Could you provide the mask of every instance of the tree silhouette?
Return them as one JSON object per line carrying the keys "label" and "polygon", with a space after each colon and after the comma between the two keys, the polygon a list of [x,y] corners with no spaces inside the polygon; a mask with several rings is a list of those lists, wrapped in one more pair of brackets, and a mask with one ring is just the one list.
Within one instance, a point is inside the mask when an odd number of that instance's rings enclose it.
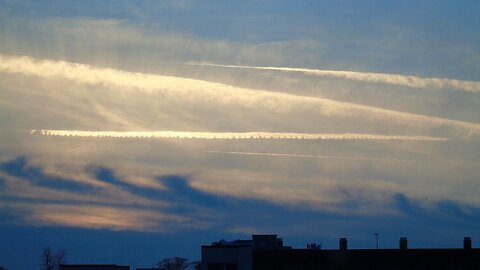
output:
{"label": "tree silhouette", "polygon": [[55,254],[50,246],[46,248],[44,248],[41,255],[41,259],[40,270],[58,270],[60,269],[60,265],[65,263],[66,253],[67,252],[63,249],[59,249]]}
{"label": "tree silhouette", "polygon": [[199,261],[193,261],[195,262],[191,262],[190,264],[193,268],[195,270],[200,270],[201,268],[201,262]]}
{"label": "tree silhouette", "polygon": [[60,269],[60,265],[64,264],[65,262],[66,254],[66,250],[64,249],[59,249],[55,255],[55,265],[56,269]]}
{"label": "tree silhouette", "polygon": [[172,258],[166,258],[159,262],[157,265],[156,269],[163,270],[183,270],[188,268],[190,264],[188,259],[180,257],[174,257]]}
{"label": "tree silhouette", "polygon": [[54,261],[55,261],[53,252],[51,248],[49,247],[45,248],[44,248],[41,255],[41,262],[40,269],[43,270],[54,270]]}

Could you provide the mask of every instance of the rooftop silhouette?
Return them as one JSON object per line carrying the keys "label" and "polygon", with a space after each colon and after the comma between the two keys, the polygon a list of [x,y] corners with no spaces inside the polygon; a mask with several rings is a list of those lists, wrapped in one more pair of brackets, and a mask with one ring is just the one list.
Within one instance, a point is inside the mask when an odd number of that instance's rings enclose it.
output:
{"label": "rooftop silhouette", "polygon": [[416,249],[408,248],[408,241],[406,237],[400,237],[398,249],[348,249],[348,238],[339,238],[339,249],[325,250],[318,245],[310,245],[304,249],[296,249],[283,245],[283,240],[275,235],[253,235],[251,240],[238,240],[230,242],[216,242],[211,245],[202,246],[202,270],[280,270],[294,269],[311,270],[315,269],[336,270],[373,270],[377,269],[388,270],[408,269],[415,270],[436,269],[451,270],[480,270],[480,249],[472,248],[472,241],[470,237],[464,237],[463,248],[448,248],[432,249],[428,248]]}

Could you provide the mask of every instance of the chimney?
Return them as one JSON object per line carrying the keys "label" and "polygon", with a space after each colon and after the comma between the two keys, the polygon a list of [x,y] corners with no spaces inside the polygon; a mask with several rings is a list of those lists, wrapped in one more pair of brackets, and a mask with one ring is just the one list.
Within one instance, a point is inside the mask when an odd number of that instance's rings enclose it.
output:
{"label": "chimney", "polygon": [[342,250],[347,250],[347,238],[340,238],[339,241],[339,249]]}
{"label": "chimney", "polygon": [[399,244],[399,248],[402,250],[406,250],[408,247],[408,242],[406,237],[400,237]]}
{"label": "chimney", "polygon": [[469,250],[472,248],[472,242],[470,237],[464,237],[463,245],[464,249]]}

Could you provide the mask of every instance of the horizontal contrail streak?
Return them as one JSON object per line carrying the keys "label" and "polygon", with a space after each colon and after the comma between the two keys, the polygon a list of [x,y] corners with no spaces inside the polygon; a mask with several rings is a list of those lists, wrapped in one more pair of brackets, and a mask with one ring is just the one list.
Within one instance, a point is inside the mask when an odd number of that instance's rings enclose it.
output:
{"label": "horizontal contrail streak", "polygon": [[358,157],[337,156],[327,155],[319,155],[299,154],[277,153],[255,152],[249,152],[227,151],[220,151],[211,150],[207,151],[202,151],[206,153],[219,154],[245,155],[248,156],[262,156],[285,157],[290,157],[311,158],[326,159],[349,160],[382,160],[401,161],[405,162],[418,161],[418,160],[403,159],[385,158],[380,158]]}
{"label": "horizontal contrail streak", "polygon": [[82,137],[109,138],[152,138],[195,139],[237,139],[241,140],[254,139],[276,139],[299,140],[394,140],[417,141],[446,141],[449,139],[438,137],[416,136],[390,135],[363,134],[349,133],[340,134],[314,133],[293,133],[259,132],[193,132],[171,131],[151,131],[147,132],[127,131],[90,131],[68,130],[32,130],[30,134],[38,134],[46,136]]}
{"label": "horizontal contrail streak", "polygon": [[309,69],[301,68],[279,67],[251,66],[224,65],[216,64],[188,63],[191,65],[198,65],[222,67],[233,68],[269,70],[288,72],[298,72],[310,75],[329,77],[340,78],[359,81],[382,83],[406,86],[416,88],[445,88],[461,90],[469,92],[480,92],[480,81],[471,81],[443,78],[428,78],[396,74],[377,73],[331,70]]}
{"label": "horizontal contrail streak", "polygon": [[246,108],[261,109],[281,114],[285,114],[297,111],[307,111],[311,113],[329,116],[335,115],[345,117],[361,117],[366,121],[380,121],[403,126],[427,128],[453,127],[467,138],[478,137],[480,133],[480,125],[475,123],[395,111],[391,110],[315,97],[301,96],[292,94],[242,88],[223,84],[193,79],[130,72],[108,68],[101,68],[83,64],[79,64],[62,61],[39,60],[28,57],[4,56],[0,54],[0,72],[40,77],[46,79],[65,79],[80,83],[104,86],[121,90],[139,90],[145,92],[153,92],[162,94],[166,98],[179,99],[183,102],[204,103],[213,102],[228,106],[242,106]]}
{"label": "horizontal contrail streak", "polygon": [[[280,153],[258,152],[227,151],[211,150],[205,150],[204,153],[219,154],[224,154],[252,156],[268,156],[277,157],[308,158],[327,159],[350,160],[370,160],[389,161],[412,162],[437,162],[441,160],[447,160],[449,159],[436,157],[437,158],[413,159],[389,158],[358,156],[359,157],[350,156],[323,155],[303,154]],[[480,161],[473,159],[464,159],[463,162],[472,162],[477,163]]]}

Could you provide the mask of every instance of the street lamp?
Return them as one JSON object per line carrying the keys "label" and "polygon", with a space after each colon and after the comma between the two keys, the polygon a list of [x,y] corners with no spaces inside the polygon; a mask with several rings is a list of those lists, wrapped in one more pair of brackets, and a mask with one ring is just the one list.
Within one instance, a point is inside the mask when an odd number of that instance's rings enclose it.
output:
{"label": "street lamp", "polygon": [[378,243],[379,235],[378,233],[374,233],[374,234],[376,238],[376,249],[380,248],[379,247]]}

